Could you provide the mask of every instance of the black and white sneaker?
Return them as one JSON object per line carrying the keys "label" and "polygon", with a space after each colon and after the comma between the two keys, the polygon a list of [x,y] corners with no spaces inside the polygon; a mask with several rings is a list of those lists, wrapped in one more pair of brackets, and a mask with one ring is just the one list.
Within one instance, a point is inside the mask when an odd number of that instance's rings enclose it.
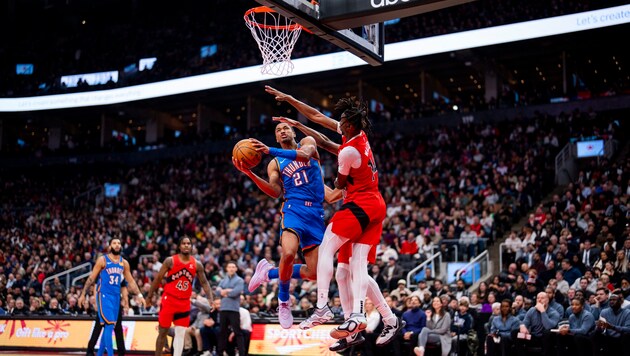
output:
{"label": "black and white sneaker", "polygon": [[349,319],[345,320],[342,324],[331,330],[330,335],[332,338],[339,339],[345,338],[362,331],[366,329],[367,325],[367,320],[364,314],[360,313],[352,313]]}
{"label": "black and white sneaker", "polygon": [[400,320],[396,317],[396,323],[392,325],[386,324],[383,329],[376,341],[376,346],[384,346],[390,343],[398,332],[400,330],[405,327],[406,323],[405,321]]}
{"label": "black and white sneaker", "polygon": [[333,352],[341,352],[353,346],[361,345],[365,340],[361,333],[357,333],[345,338],[341,339],[336,342],[329,347],[329,350]]}

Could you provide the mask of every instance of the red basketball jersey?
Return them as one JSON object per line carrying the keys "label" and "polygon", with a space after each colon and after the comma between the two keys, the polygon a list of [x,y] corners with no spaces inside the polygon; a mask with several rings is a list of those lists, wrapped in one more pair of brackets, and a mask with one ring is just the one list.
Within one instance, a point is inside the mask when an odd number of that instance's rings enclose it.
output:
{"label": "red basketball jersey", "polygon": [[351,168],[350,174],[348,178],[348,184],[346,187],[346,194],[344,202],[354,201],[363,193],[379,193],[378,186],[378,175],[372,151],[365,132],[361,130],[360,134],[349,140],[343,136],[343,143],[339,148],[339,152],[345,148],[350,146],[355,148],[361,154],[361,164],[359,168]]}
{"label": "red basketball jersey", "polygon": [[192,292],[192,286],[196,273],[196,260],[191,255],[188,262],[185,263],[181,261],[178,254],[172,256],[173,265],[167,273],[165,277],[166,283],[164,286],[164,294],[180,299],[190,299]]}

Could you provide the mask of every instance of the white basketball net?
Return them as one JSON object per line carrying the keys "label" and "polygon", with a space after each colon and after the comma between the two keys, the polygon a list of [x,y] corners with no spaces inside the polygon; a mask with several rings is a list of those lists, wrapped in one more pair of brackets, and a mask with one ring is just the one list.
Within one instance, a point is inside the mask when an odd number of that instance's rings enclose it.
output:
{"label": "white basketball net", "polygon": [[261,74],[271,74],[279,76],[285,75],[291,73],[294,67],[290,57],[295,44],[301,33],[302,27],[294,22],[290,19],[270,9],[261,7],[252,9],[245,14],[245,22],[257,43],[263,58],[263,64],[261,67]]}

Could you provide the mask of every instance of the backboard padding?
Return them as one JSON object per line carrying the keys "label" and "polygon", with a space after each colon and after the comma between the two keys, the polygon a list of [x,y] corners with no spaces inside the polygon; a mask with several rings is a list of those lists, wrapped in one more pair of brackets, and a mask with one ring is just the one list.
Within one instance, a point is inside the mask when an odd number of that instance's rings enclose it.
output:
{"label": "backboard padding", "polygon": [[303,26],[309,31],[318,36],[361,58],[369,64],[375,66],[384,63],[384,27],[382,23],[374,24],[370,27],[375,34],[376,41],[371,42],[353,33],[350,28],[340,29],[333,29],[327,26],[320,21],[321,16],[318,6],[302,0],[255,0],[260,4],[268,7],[287,17]]}

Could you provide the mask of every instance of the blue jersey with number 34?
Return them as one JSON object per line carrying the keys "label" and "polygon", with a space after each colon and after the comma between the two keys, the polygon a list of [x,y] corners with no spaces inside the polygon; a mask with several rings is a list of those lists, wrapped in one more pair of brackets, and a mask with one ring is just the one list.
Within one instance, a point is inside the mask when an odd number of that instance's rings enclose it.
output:
{"label": "blue jersey with number 34", "polygon": [[121,287],[124,277],[124,271],[123,260],[121,257],[119,262],[114,262],[105,254],[106,267],[99,274],[99,281],[97,285],[96,305],[100,323],[103,324],[115,324],[118,316],[118,311],[120,307],[120,299]]}
{"label": "blue jersey with number 34", "polygon": [[99,292],[105,294],[120,295],[121,291],[121,287],[124,277],[124,272],[123,261],[121,257],[119,262],[114,262],[110,259],[108,255],[105,254],[106,266],[100,273],[99,283],[97,287]]}

